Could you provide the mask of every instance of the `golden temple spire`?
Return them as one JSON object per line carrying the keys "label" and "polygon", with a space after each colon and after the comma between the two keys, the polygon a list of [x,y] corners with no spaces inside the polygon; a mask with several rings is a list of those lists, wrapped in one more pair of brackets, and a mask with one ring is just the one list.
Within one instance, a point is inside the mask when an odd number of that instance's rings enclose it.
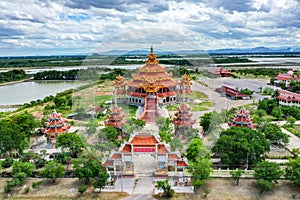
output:
{"label": "golden temple spire", "polygon": [[158,57],[154,54],[153,46],[151,45],[150,53],[147,57],[148,59],[146,61],[147,64],[158,64],[159,61],[155,59]]}

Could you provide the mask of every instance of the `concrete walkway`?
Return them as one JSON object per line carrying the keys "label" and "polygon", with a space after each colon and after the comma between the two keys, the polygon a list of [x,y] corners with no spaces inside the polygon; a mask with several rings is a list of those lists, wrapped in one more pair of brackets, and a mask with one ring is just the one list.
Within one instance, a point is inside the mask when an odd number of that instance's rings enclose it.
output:
{"label": "concrete walkway", "polygon": [[294,148],[299,148],[300,150],[300,138],[299,138],[292,133],[287,130],[283,128],[281,128],[282,132],[290,136],[289,138],[289,142],[286,147],[291,151]]}

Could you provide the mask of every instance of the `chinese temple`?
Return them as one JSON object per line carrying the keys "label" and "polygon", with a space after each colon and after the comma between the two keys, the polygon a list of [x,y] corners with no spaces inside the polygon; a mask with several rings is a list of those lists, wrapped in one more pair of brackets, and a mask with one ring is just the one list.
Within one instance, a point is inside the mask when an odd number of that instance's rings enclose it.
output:
{"label": "chinese temple", "polygon": [[66,124],[66,119],[64,119],[62,118],[62,114],[58,113],[54,110],[51,115],[48,116],[48,121],[44,123],[46,127],[41,130],[44,134],[47,139],[47,144],[48,148],[52,149],[55,147],[56,139],[60,134],[64,134],[67,133],[71,126]]}
{"label": "chinese temple", "polygon": [[155,158],[156,166],[156,170],[153,175],[160,176],[168,176],[168,172],[175,172],[186,171],[188,166],[187,160],[182,158],[175,152],[171,152],[164,142],[160,142],[160,141],[155,135],[144,133],[137,133],[127,142],[126,142],[120,147],[119,152],[112,153],[110,157],[105,160],[103,164],[112,175],[120,174],[121,170],[123,175],[134,176],[134,155],[138,153],[145,153],[152,154]]}
{"label": "chinese temple", "polygon": [[250,115],[248,111],[247,111],[243,108],[239,109],[241,110],[236,111],[236,115],[232,118],[232,122],[228,123],[230,127],[231,126],[242,126],[250,128],[254,130],[256,129],[256,125],[253,123],[253,119],[249,117],[251,116]]}
{"label": "chinese temple", "polygon": [[[149,123],[155,122],[155,121],[158,116],[158,110],[159,106],[162,106],[176,103],[177,99],[177,95],[176,90],[177,82],[172,79],[172,73],[167,73],[164,66],[159,65],[156,54],[155,56],[152,46],[150,53],[147,57],[146,64],[138,69],[138,73],[132,75],[133,80],[129,81],[127,84],[127,98],[126,100],[128,104],[133,105],[140,106],[144,108],[144,109],[139,118]],[[122,78],[118,76],[115,82],[115,90],[116,94],[120,95],[124,95],[124,86]],[[124,100],[124,99],[118,97],[118,102]]]}
{"label": "chinese temple", "polygon": [[191,107],[185,103],[183,103],[177,108],[177,112],[175,113],[175,117],[172,121],[175,126],[175,133],[178,133],[182,131],[189,127],[193,127],[191,126],[197,121],[192,119]]}

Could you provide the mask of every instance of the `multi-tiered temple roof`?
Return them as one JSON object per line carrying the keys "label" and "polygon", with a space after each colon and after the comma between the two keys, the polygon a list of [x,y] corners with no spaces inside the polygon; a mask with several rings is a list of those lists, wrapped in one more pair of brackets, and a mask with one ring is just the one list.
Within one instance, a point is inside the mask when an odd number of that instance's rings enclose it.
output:
{"label": "multi-tiered temple roof", "polygon": [[48,118],[48,122],[44,122],[46,127],[42,129],[42,131],[45,135],[45,136],[48,140],[55,139],[61,134],[67,133],[71,126],[66,124],[66,119],[64,119],[62,118],[62,114],[58,113],[55,111],[53,111],[52,114],[47,117]]}
{"label": "multi-tiered temple roof", "polygon": [[197,121],[192,119],[192,115],[190,105],[189,107],[186,103],[182,103],[177,109],[177,112],[175,113],[175,117],[172,122],[177,126],[175,127],[190,127]]}
{"label": "multi-tiered temple roof", "polygon": [[125,123],[125,116],[122,111],[122,108],[118,107],[116,104],[111,108],[110,109],[110,115],[108,119],[105,123],[106,126],[120,127],[123,127]]}
{"label": "multi-tiered temple roof", "polygon": [[247,111],[243,108],[239,109],[241,110],[236,111],[236,115],[232,118],[232,122],[229,123],[229,126],[242,126],[247,127],[252,129],[256,129],[256,125],[253,123],[253,119],[249,117],[251,116],[250,115],[248,111]]}
{"label": "multi-tiered temple roof", "polygon": [[[151,46],[151,51],[149,55],[147,56],[146,65],[145,65],[137,70],[140,71],[136,74],[132,75],[133,79],[133,80],[128,83],[128,86],[134,88],[140,88],[143,90],[139,91],[133,91],[129,92],[130,95],[135,96],[145,96],[146,92],[157,92],[161,89],[172,87],[175,87],[177,83],[173,80],[172,79],[172,73],[166,73],[165,68],[158,64],[160,62],[156,59],[157,57],[154,53],[153,49]],[[176,95],[175,91],[171,91],[160,92],[159,96],[167,96]]]}

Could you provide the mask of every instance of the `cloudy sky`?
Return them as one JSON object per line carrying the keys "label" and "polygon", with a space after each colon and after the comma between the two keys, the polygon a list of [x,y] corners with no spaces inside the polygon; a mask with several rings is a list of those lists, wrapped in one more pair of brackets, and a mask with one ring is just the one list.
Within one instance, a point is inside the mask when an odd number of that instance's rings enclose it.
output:
{"label": "cloudy sky", "polygon": [[200,1],[186,0],[169,1],[165,0],[41,0],[0,0],[0,56],[21,55],[37,55],[74,54],[109,51],[115,49],[141,49],[148,48],[150,43],[161,49],[204,49],[202,50],[225,48],[244,48],[261,46],[270,47],[293,46],[300,46],[300,0],[204,0]]}

